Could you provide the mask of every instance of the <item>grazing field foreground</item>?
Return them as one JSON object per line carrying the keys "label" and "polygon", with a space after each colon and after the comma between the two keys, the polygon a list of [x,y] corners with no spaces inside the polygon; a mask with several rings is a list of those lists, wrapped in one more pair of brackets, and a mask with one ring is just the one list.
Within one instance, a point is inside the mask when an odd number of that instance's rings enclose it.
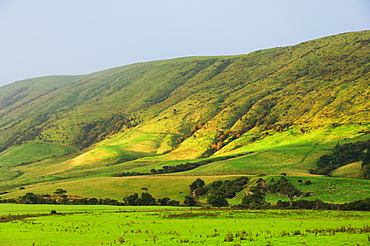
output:
{"label": "grazing field foreground", "polygon": [[[151,245],[370,245],[370,212],[337,211],[277,210],[236,210],[173,208],[164,209],[163,207],[134,207],[117,207],[117,212],[110,209],[102,211],[103,207],[85,206],[87,212],[67,214],[47,214],[37,217],[32,217],[0,223],[0,245]],[[79,207],[59,205],[60,211],[76,211],[83,208]],[[38,210],[43,211],[55,207],[39,205]],[[13,211],[20,211],[21,207],[16,207]],[[37,207],[33,207],[33,211],[37,211]],[[3,215],[2,220],[7,217]]]}

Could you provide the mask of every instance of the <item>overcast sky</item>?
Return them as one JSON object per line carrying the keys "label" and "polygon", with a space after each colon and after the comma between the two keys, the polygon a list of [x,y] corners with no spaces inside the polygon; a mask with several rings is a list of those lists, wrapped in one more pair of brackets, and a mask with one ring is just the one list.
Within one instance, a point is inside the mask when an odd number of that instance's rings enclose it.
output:
{"label": "overcast sky", "polygon": [[52,75],[84,74],[133,63],[179,57],[205,55],[209,56],[220,55],[246,54],[256,50],[281,46],[286,46],[330,35],[353,31],[370,30],[370,0],[190,0],[0,0],[0,86],[22,79]]}

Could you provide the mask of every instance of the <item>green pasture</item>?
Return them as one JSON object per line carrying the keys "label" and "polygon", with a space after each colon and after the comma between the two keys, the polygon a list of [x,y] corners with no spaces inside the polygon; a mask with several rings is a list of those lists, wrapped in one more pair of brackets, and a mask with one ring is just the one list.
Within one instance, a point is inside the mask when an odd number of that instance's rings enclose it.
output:
{"label": "green pasture", "polygon": [[266,131],[270,134],[264,138],[259,138],[255,141],[251,142],[249,138],[258,136],[261,132],[257,129],[246,133],[236,140],[235,140],[215,154],[217,155],[227,155],[235,153],[238,154],[253,151],[263,151],[273,149],[286,149],[313,146],[319,147],[316,151],[320,151],[323,146],[328,150],[332,148],[338,143],[361,141],[366,141],[370,137],[359,132],[367,126],[356,124],[349,124],[335,127],[320,127],[312,129],[306,129],[305,133],[300,132],[300,127],[289,128],[288,130],[282,132]]}
{"label": "green pasture", "polygon": [[[330,153],[338,143],[342,144],[348,142],[365,141],[369,139],[369,136],[359,136],[349,139],[344,139],[344,135],[334,134],[337,138],[327,142],[322,139],[320,143],[318,139],[321,135],[312,137],[302,135],[294,138],[291,134],[283,133],[279,133],[242,148],[243,152],[232,151],[231,153],[237,154],[248,153],[248,154],[233,158],[208,164],[184,173],[190,175],[194,174],[203,175],[215,175],[227,173],[232,174],[259,175],[275,175],[283,172],[289,175],[309,175],[308,170],[316,168],[316,161],[323,155]],[[351,172],[358,172],[358,170],[351,169]],[[343,171],[336,176],[343,175]],[[309,139],[312,139],[308,142],[305,141]],[[356,130],[351,128],[351,131]]]}
{"label": "green pasture", "polygon": [[[307,200],[314,200],[318,199],[325,202],[330,203],[345,203],[363,199],[370,196],[370,181],[361,179],[342,178],[338,178],[315,176],[287,176],[287,178],[296,188],[302,192],[311,194],[307,197],[296,198],[296,200],[302,199]],[[272,203],[276,203],[278,200],[287,201],[289,200],[284,197],[273,194],[268,194],[266,200]],[[268,177],[263,177],[267,182],[272,183],[270,179],[274,178],[276,182],[279,178],[279,176],[270,176]],[[309,180],[313,183],[307,185],[304,183]],[[303,182],[298,182],[300,180]]]}
{"label": "green pasture", "polygon": [[[122,202],[123,197],[129,195],[136,193],[141,194],[144,188],[148,189],[148,192],[153,195],[156,199],[166,197],[183,202],[185,196],[190,194],[189,185],[198,178],[204,180],[206,185],[217,180],[232,180],[238,177],[238,175],[210,175],[196,176],[190,175],[184,176],[168,174],[164,175],[135,176],[125,177],[101,177],[71,180],[72,181],[54,180],[42,183],[25,186],[25,189],[19,190],[15,190],[7,194],[2,195],[1,198],[12,198],[22,196],[29,192],[40,194],[52,194],[56,189],[60,188],[68,191],[68,195],[80,196],[85,197],[106,198],[115,199]],[[343,178],[325,177],[309,175],[293,176],[288,175],[287,178],[296,188],[303,192],[311,194],[307,197],[295,198],[299,199],[314,200],[318,199],[330,203],[341,203],[350,202],[363,199],[370,196],[370,181],[361,179]],[[254,179],[262,178],[266,181],[270,183],[272,178],[278,180],[280,176],[248,176],[251,180],[248,184],[253,184]],[[284,197],[270,194],[266,197],[268,202],[275,203],[279,200],[288,200]],[[243,193],[242,191],[238,196],[229,201],[232,204],[240,204]],[[308,180],[312,182],[308,185],[304,184]],[[297,181],[302,179],[302,183]]]}
{"label": "green pasture", "polygon": [[76,151],[77,149],[69,146],[47,143],[30,142],[22,145],[13,146],[10,148],[0,153],[1,163],[0,161],[1,168],[9,168],[21,165],[25,165],[36,162],[53,157],[59,156],[71,153]]}
{"label": "green pasture", "polygon": [[137,210],[123,209],[126,207],[119,207],[116,212],[111,210],[103,212],[99,209],[89,213],[67,214],[59,214],[37,217],[33,217],[1,223],[0,228],[0,245],[33,245],[37,246],[46,245],[174,245],[294,245],[370,245],[370,230],[369,226],[370,214],[366,212],[320,211],[290,210],[206,210],[192,209],[168,210],[155,207],[150,210],[137,207]]}
{"label": "green pasture", "polygon": [[[0,215],[3,216],[13,215],[36,214],[49,214],[53,209],[58,213],[91,213],[104,212],[127,211],[133,211],[138,210],[138,206],[122,206],[100,205],[66,205],[44,204],[18,204],[4,203],[0,203]],[[186,209],[183,207],[161,207],[159,206],[154,208],[157,210],[165,210],[172,209],[170,210]],[[147,210],[153,210],[154,206],[140,206],[140,210],[144,211]]]}
{"label": "green pasture", "polygon": [[352,163],[339,168],[333,171],[332,175],[336,177],[354,178],[358,178],[361,177],[362,164],[362,160],[358,162]]}
{"label": "green pasture", "polygon": [[[367,140],[369,135],[355,137],[351,139],[341,139],[339,132],[335,141],[330,141],[319,144],[300,142],[295,142],[287,137],[284,144],[273,147],[268,145],[262,148],[268,139],[273,142],[286,134],[271,136],[252,146],[260,146],[260,150],[256,150],[251,153],[222,161],[216,161],[186,172],[158,175],[135,176],[125,177],[112,177],[118,172],[138,172],[149,173],[151,168],[158,169],[166,165],[170,166],[188,162],[195,162],[203,159],[188,160],[165,159],[168,155],[145,157],[130,161],[110,165],[108,161],[97,162],[93,159],[102,155],[120,152],[126,152],[111,146],[103,146],[70,159],[66,155],[58,158],[59,162],[48,159],[32,164],[15,167],[1,173],[1,191],[10,192],[1,196],[3,198],[19,197],[28,192],[39,194],[52,194],[58,187],[67,190],[69,195],[74,195],[86,197],[109,198],[121,201],[124,196],[142,192],[141,188],[147,188],[155,198],[168,197],[182,202],[184,198],[189,192],[189,185],[198,177],[209,183],[219,179],[231,179],[239,175],[245,175],[264,178],[268,181],[270,175],[279,175],[285,172],[301,192],[310,192],[311,196],[304,199],[319,199],[326,202],[340,203],[353,201],[362,199],[370,195],[369,181],[353,179],[351,175],[358,173],[361,164],[344,166],[333,173],[334,178],[310,175],[307,169],[314,168],[317,160],[321,155],[329,153],[337,143],[361,141]],[[295,182],[299,179],[309,179],[313,181],[311,185],[305,186]],[[276,202],[285,198],[272,196],[269,202]],[[233,199],[232,203],[239,203],[240,195],[238,200]],[[342,179],[335,179],[343,176],[350,178]],[[104,148],[108,152],[98,152]],[[9,175],[13,180],[5,180]],[[137,139],[137,135],[133,134],[133,139]],[[342,131],[348,131],[342,126]],[[296,138],[308,137],[303,135]],[[20,186],[26,189],[19,190]],[[209,160],[215,160],[212,156]],[[352,133],[356,129],[351,129]],[[85,161],[90,158],[89,162]],[[48,146],[44,144],[40,146]]]}
{"label": "green pasture", "polygon": [[[189,195],[190,190],[189,185],[199,177],[195,176],[184,176],[162,175],[154,175],[152,176],[113,177],[103,177],[80,179],[65,182],[51,181],[41,184],[36,184],[27,186],[22,190],[16,190],[13,192],[0,196],[3,198],[9,198],[22,196],[29,192],[40,194],[52,194],[56,189],[61,188],[67,190],[69,195],[80,196],[84,197],[107,198],[115,199],[122,202],[123,197],[129,195],[136,193],[140,194],[144,190],[141,188],[146,188],[156,199],[166,197],[182,202],[185,196]],[[216,180],[225,179],[233,179],[236,177],[224,175],[226,176],[198,176],[202,179],[207,183],[210,183]]]}
{"label": "green pasture", "polygon": [[59,213],[63,213],[86,212],[94,212],[113,211],[117,211],[117,206],[101,205],[88,206],[84,205],[59,205],[47,204],[49,205],[41,204],[16,204],[0,203],[0,215],[4,216],[9,215],[32,214],[49,214],[53,209]]}
{"label": "green pasture", "polygon": [[[219,161],[220,155],[206,159],[177,159],[175,152],[156,156],[146,156],[145,152],[139,153],[125,148],[136,141],[144,146],[143,138],[148,140],[148,144],[153,144],[149,139],[155,140],[155,136],[136,131],[129,134],[132,139],[122,140],[115,145],[101,143],[93,150],[56,157],[52,159],[46,159],[35,163],[8,168],[2,171],[0,177],[0,192],[8,192],[0,197],[5,198],[21,196],[28,192],[39,194],[52,194],[58,187],[67,190],[69,194],[86,197],[109,198],[121,201],[124,196],[136,193],[141,193],[141,188],[148,188],[150,193],[156,198],[167,197],[177,200],[182,201],[189,191],[189,185],[198,177],[208,182],[220,179],[231,179],[235,176],[245,175],[264,178],[271,175],[275,176],[285,172],[290,177],[300,179],[312,178],[315,182],[309,186],[297,187],[303,191],[312,193],[308,199],[318,199],[328,202],[340,203],[362,199],[370,194],[368,187],[369,181],[350,179],[360,172],[361,164],[351,164],[332,172],[335,178],[348,177],[348,179],[340,179],[340,185],[331,186],[330,178],[310,175],[308,169],[315,168],[315,164],[320,156],[330,153],[337,143],[355,142],[368,140],[370,135],[362,135],[356,132],[359,128],[352,126],[340,126],[335,128],[320,128],[306,134],[296,134],[292,131],[274,134],[252,144],[249,149],[244,148],[244,152],[229,152],[237,157]],[[170,166],[192,162],[196,162],[209,159],[213,162],[189,171],[162,175],[155,175],[120,177],[114,177],[117,173],[133,172],[150,173],[150,169],[159,169],[166,165]],[[29,143],[23,146],[46,148],[43,153],[47,153],[50,144]],[[271,201],[275,202],[284,198],[274,197]],[[7,162],[6,156],[2,156],[1,161]],[[354,138],[344,139],[345,134]],[[318,143],[320,136],[326,136]],[[129,160],[125,158],[132,158],[135,160]],[[162,145],[159,140],[158,146]],[[8,150],[1,153],[6,154]],[[332,132],[336,136],[331,136]]]}

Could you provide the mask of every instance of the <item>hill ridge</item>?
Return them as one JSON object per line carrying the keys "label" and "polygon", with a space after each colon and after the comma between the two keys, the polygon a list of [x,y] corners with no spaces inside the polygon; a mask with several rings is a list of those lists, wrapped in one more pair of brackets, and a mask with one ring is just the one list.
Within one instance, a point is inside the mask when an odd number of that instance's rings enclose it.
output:
{"label": "hill ridge", "polygon": [[[7,180],[20,180],[26,177],[38,179],[42,170],[41,176],[52,179],[63,177],[77,178],[92,175],[112,175],[119,171],[149,171],[154,168],[200,158],[210,158],[245,153],[256,150],[266,150],[300,142],[302,146],[308,146],[305,153],[316,155],[315,145],[330,146],[346,139],[367,139],[369,128],[370,93],[369,88],[370,74],[369,48],[370,30],[335,35],[301,43],[296,45],[256,51],[245,55],[206,57],[188,57],[133,64],[84,75],[43,77],[20,81],[0,88],[0,161]],[[315,163],[311,155],[300,164],[294,163],[301,174]],[[230,165],[230,170],[222,167],[218,173],[235,174]],[[19,155],[19,151],[33,151],[33,157]]]}

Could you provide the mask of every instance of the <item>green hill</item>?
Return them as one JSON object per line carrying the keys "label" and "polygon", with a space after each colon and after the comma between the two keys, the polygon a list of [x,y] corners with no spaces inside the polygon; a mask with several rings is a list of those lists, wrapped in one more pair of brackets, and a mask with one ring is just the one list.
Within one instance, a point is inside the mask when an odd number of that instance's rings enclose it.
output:
{"label": "green hill", "polygon": [[[213,57],[191,57],[135,64],[80,76],[58,76],[38,78],[20,81],[0,88],[0,192],[9,192],[4,197],[32,191],[52,192],[54,188],[68,187],[70,194],[74,191],[80,195],[91,195],[90,191],[75,187],[71,182],[97,183],[105,179],[102,185],[119,179],[126,189],[131,189],[127,179],[139,185],[143,177],[115,177],[120,173],[150,173],[163,167],[200,162],[201,166],[191,170],[175,173],[170,177],[177,177],[175,188],[164,186],[168,181],[168,175],[146,176],[147,180],[161,180],[153,190],[163,189],[158,194],[167,193],[175,197],[188,188],[188,184],[179,180],[190,180],[195,176],[210,176],[211,181],[226,175],[277,175],[283,172],[297,176],[307,176],[321,156],[328,153],[339,143],[370,140],[370,122],[370,64],[369,55],[370,31],[362,31],[331,36],[291,46],[257,51],[246,55]],[[95,188],[93,193],[115,197],[130,193],[115,184],[108,188]],[[359,165],[332,172],[339,177],[358,177]],[[21,191],[17,191],[20,187],[26,187]]]}

